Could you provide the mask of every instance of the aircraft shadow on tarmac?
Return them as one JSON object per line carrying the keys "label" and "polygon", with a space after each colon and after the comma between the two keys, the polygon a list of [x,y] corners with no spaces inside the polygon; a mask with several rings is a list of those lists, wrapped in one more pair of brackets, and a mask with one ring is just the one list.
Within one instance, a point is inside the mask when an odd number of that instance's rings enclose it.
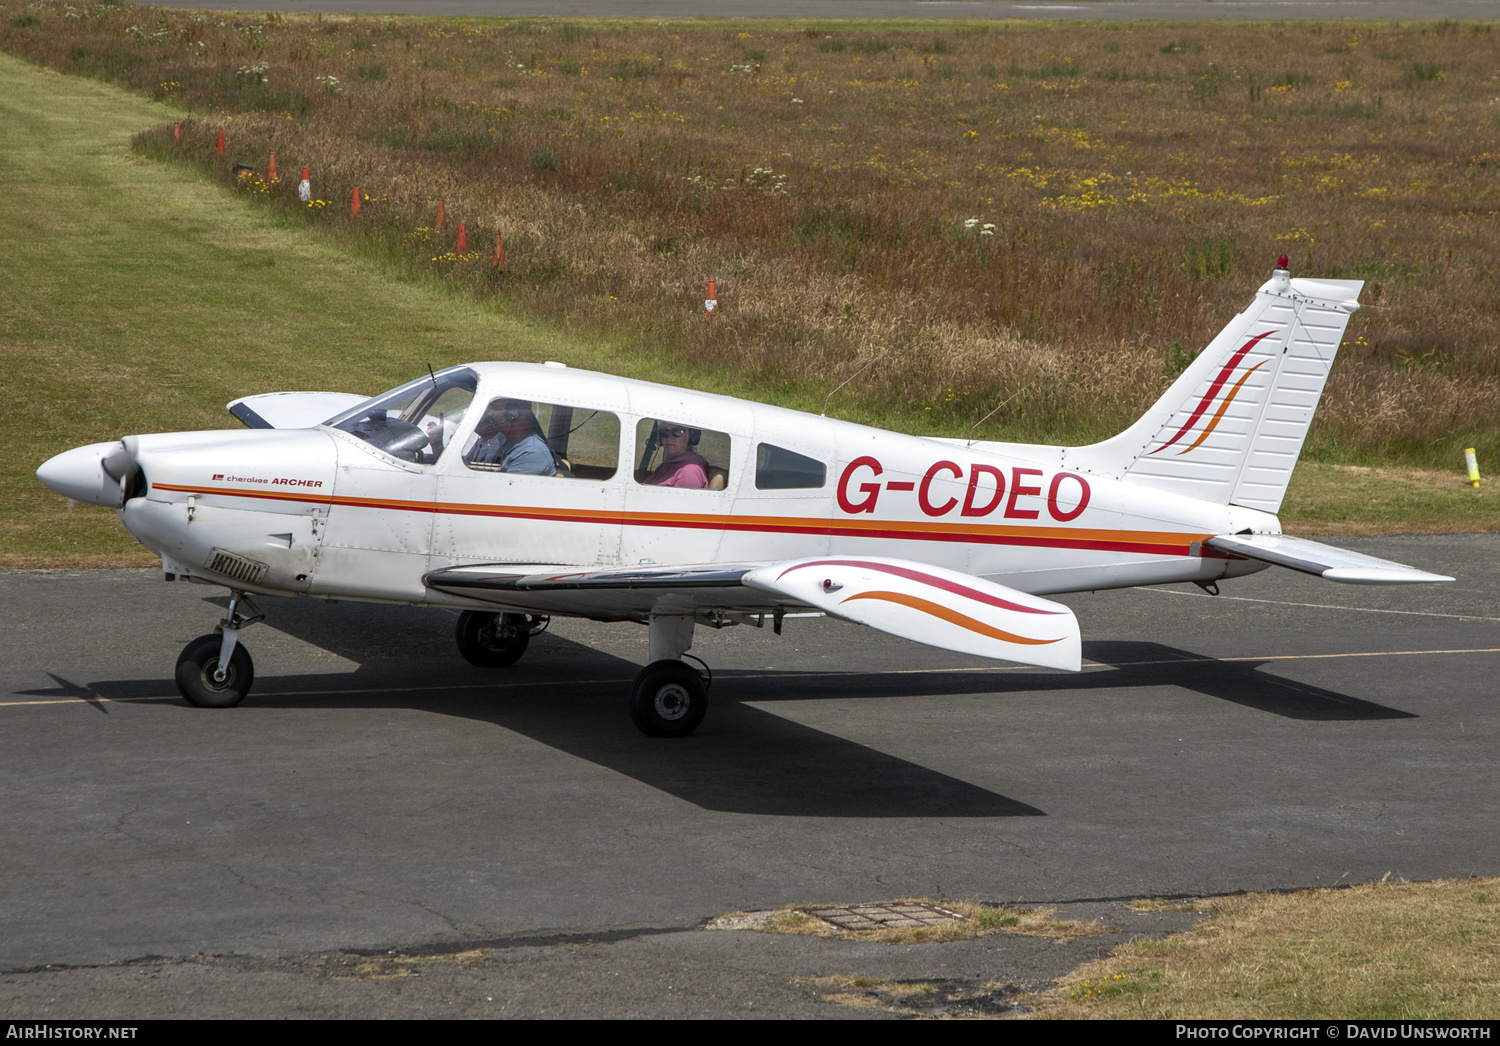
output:
{"label": "aircraft shadow on tarmac", "polygon": [[[416,646],[431,655],[400,661],[369,659],[351,674],[262,676],[246,703],[261,708],[414,708],[494,724],[711,810],[771,815],[884,818],[1046,816],[1043,810],[965,781],[750,705],[781,701],[1023,693],[1173,686],[1288,718],[1314,721],[1416,718],[1413,714],[1269,674],[1257,662],[1224,662],[1150,642],[1099,641],[1084,645],[1088,660],[1112,667],[1076,674],[1041,671],[909,672],[724,671],[716,674],[709,718],[692,738],[666,742],[641,737],[626,721],[623,692],[637,665],[556,636],[543,636],[519,667],[501,672],[474,670],[440,647]],[[81,686],[54,675],[58,688],[24,693],[73,694],[107,712],[98,698],[176,701],[171,680],[102,681]],[[339,653],[370,642],[366,635],[347,645],[326,633],[318,644]],[[192,709],[194,715],[226,715]]]}

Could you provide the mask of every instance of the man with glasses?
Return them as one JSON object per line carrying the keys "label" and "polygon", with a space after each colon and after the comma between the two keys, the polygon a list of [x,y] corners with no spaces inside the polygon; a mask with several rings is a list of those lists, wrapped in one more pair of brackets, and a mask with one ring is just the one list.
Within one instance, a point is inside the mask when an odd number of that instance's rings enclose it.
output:
{"label": "man with glasses", "polygon": [[708,488],[710,462],[692,449],[701,437],[701,430],[657,420],[657,437],[663,450],[663,462],[643,480],[645,484],[697,489]]}

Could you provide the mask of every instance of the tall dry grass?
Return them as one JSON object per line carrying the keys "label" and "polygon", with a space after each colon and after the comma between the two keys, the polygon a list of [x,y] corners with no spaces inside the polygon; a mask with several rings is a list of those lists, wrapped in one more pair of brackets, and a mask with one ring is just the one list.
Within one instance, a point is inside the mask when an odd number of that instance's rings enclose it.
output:
{"label": "tall dry grass", "polygon": [[[1500,450],[1500,51],[1488,23],[1126,25],[951,24],[791,27],[592,21],[264,20],[119,5],[0,1],[0,46],[56,68],[113,79],[197,110],[177,145],[166,126],[140,136],[141,149],[232,177],[230,165],[277,155],[283,181],[245,188],[372,251],[537,316],[634,346],[642,354],[806,405],[878,352],[886,355],[840,397],[846,414],[960,433],[998,402],[1011,400],[983,430],[988,437],[1086,441],[1126,425],[1247,300],[1282,252],[1298,274],[1370,281],[1309,443],[1325,459],[1392,459],[1445,466],[1464,445]],[[706,278],[716,279],[723,316],[711,326],[700,315]],[[322,208],[295,201],[295,172],[306,164]],[[507,271],[490,272],[494,234],[504,235]],[[347,215],[354,185],[370,197],[357,221]],[[471,252],[453,255],[456,222],[466,223]],[[450,226],[433,229],[437,199],[445,199]],[[212,150],[220,126],[231,144],[222,158]]]}

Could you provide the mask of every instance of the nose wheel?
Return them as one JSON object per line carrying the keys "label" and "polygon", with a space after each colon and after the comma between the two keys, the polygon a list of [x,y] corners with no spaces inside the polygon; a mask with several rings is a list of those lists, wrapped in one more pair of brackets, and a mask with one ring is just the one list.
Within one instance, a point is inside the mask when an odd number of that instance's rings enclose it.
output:
{"label": "nose wheel", "polygon": [[[247,649],[238,642],[239,631],[263,619],[264,615],[245,593],[232,591],[225,617],[214,632],[197,638],[185,646],[178,659],[175,671],[175,680],[180,693],[193,706],[208,708],[229,708],[238,705],[248,693],[254,681],[253,661]],[[248,617],[240,613],[241,606],[250,612]]]}
{"label": "nose wheel", "polygon": [[219,666],[223,637],[217,632],[201,636],[186,645],[178,659],[175,676],[179,691],[189,703],[202,708],[229,708],[238,705],[248,693],[254,680],[253,662],[247,648],[237,643],[222,674]]}

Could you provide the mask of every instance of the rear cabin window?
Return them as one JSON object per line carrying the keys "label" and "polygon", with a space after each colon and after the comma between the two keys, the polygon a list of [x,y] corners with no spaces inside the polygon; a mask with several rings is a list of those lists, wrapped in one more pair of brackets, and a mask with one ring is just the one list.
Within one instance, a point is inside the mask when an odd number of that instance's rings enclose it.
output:
{"label": "rear cabin window", "polygon": [[567,405],[502,397],[489,402],[461,454],[469,469],[598,481],[612,478],[618,470],[621,430],[619,417],[611,412]]}
{"label": "rear cabin window", "polygon": [[761,490],[814,489],[824,487],[826,480],[826,466],[823,462],[771,444],[762,443],[757,445],[756,462],[756,487]]}
{"label": "rear cabin window", "polygon": [[644,419],[637,425],[635,478],[639,484],[687,489],[724,490],[729,483],[730,437],[726,433],[692,426],[669,419]]}

